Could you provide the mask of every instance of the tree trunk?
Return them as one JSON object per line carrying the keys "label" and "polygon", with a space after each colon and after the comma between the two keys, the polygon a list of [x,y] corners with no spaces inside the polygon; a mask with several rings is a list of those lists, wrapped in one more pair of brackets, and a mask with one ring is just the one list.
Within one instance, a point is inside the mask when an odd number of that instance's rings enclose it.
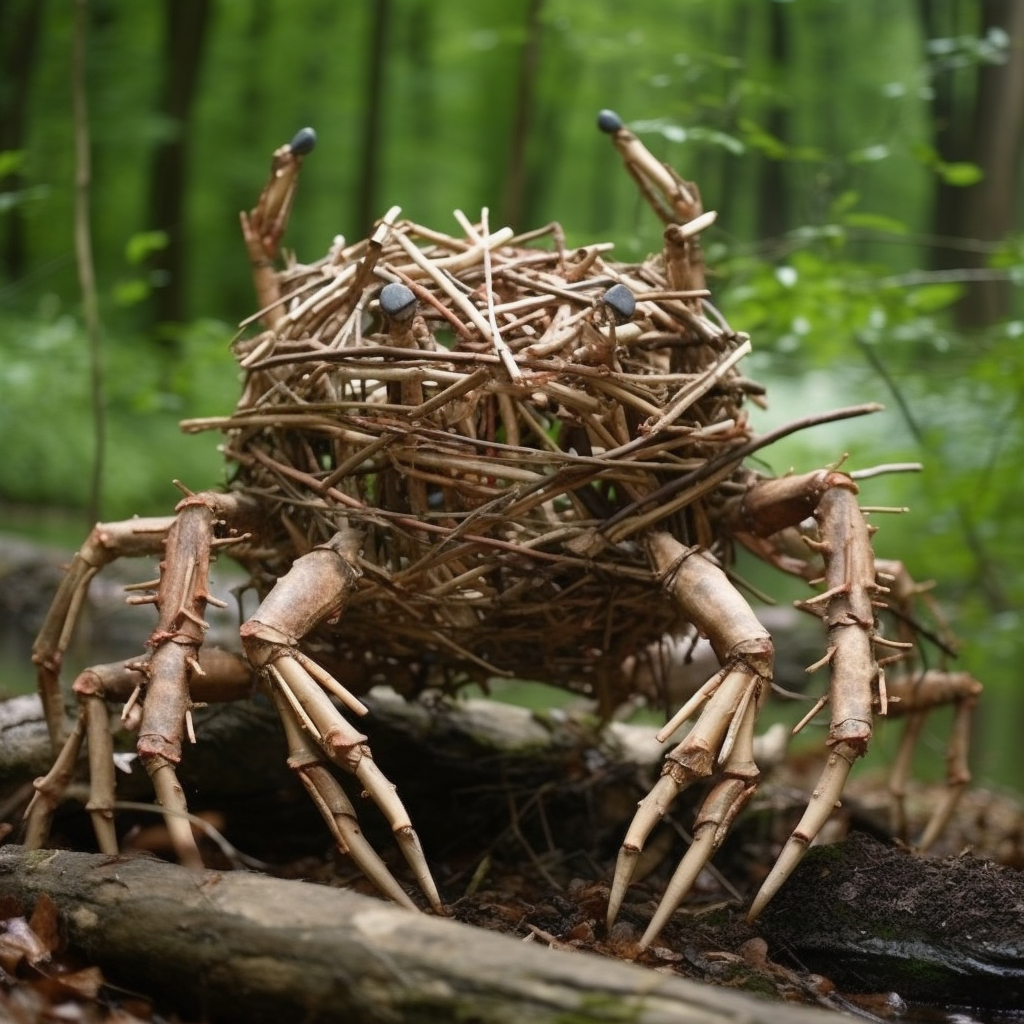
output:
{"label": "tree trunk", "polygon": [[[13,0],[6,4],[0,4],[0,64],[5,70],[5,81],[0,90],[0,153],[23,150],[25,146],[31,84],[40,32],[43,8],[43,0]],[[11,281],[24,275],[27,255],[24,217],[20,206],[16,204],[5,213],[6,231],[0,256],[3,275]],[[15,169],[0,177],[0,193],[16,193],[25,186],[24,174]]]}
{"label": "tree trunk", "polygon": [[383,120],[386,108],[386,71],[391,14],[391,0],[375,0],[370,5],[370,30],[366,56],[363,103],[365,113],[358,149],[359,169],[354,216],[354,222],[360,237],[368,236],[374,222],[384,211],[377,209],[382,145],[384,136]]}
{"label": "tree trunk", "polygon": [[920,8],[925,38],[976,31],[982,37],[998,29],[1010,38],[1004,63],[980,64],[970,70],[973,81],[956,83],[950,70],[935,78],[932,108],[936,150],[941,160],[948,163],[965,161],[978,165],[985,177],[977,184],[960,188],[942,181],[937,184],[933,216],[933,233],[938,240],[931,255],[935,269],[961,268],[976,272],[977,279],[968,281],[964,295],[957,308],[957,319],[964,328],[983,328],[1009,315],[1012,291],[1008,280],[985,273],[991,251],[1014,227],[1017,210],[1017,189],[1024,146],[1024,5],[1012,0],[982,0],[980,25],[963,24],[976,7],[922,0]]}
{"label": "tree trunk", "polygon": [[[961,81],[963,74],[951,69],[932,75],[931,119],[935,151],[946,161],[963,161],[969,159],[966,132],[968,110]],[[931,253],[931,263],[934,269],[949,269],[959,265],[960,253],[952,244],[959,229],[958,199],[961,191],[939,179],[935,186],[931,225],[936,240]],[[932,39],[949,38],[964,34],[970,29],[964,24],[965,9],[960,0],[918,0],[918,10],[923,42],[926,46]]]}
{"label": "tree trunk", "polygon": [[773,1003],[604,958],[549,949],[447,920],[410,912],[348,891],[242,873],[197,872],[153,860],[47,851],[28,853],[17,847],[0,849],[0,895],[29,908],[44,892],[58,904],[70,944],[114,980],[158,993],[189,1019],[252,1024],[290,1020],[313,1024],[358,1020],[370,1024],[435,1024],[440,1020],[472,1020],[481,1024],[629,1021],[641,1024],[825,1024],[835,1016],[824,1011]]}
{"label": "tree trunk", "polygon": [[515,95],[515,104],[501,216],[502,223],[525,227],[524,212],[527,171],[528,141],[532,135],[536,80],[538,71],[542,32],[541,14],[544,0],[530,0],[527,7],[523,43],[521,48]]}
{"label": "tree trunk", "polygon": [[[778,239],[789,229],[789,218],[787,182],[787,166],[782,160],[761,156],[758,165],[759,169],[757,215],[757,238],[762,239]],[[771,83],[780,93],[792,60],[789,27],[790,6],[783,3],[770,3],[768,7],[768,53],[771,70]],[[765,128],[771,135],[787,144],[791,141],[788,111],[784,100],[773,98],[766,114]]]}
{"label": "tree trunk", "polygon": [[[1006,63],[980,66],[974,112],[970,120],[972,160],[984,171],[983,181],[964,190],[962,231],[965,236],[978,238],[984,243],[999,243],[1012,230],[1016,220],[1022,149],[1024,145],[1024,5],[1017,0],[984,0],[982,33],[1001,28],[1010,38]],[[959,309],[961,322],[967,326],[984,327],[1010,315],[1011,283],[1007,278],[981,280],[970,283]],[[987,252],[970,252],[967,265],[983,269],[987,262]]]}
{"label": "tree trunk", "polygon": [[[180,323],[188,318],[186,279],[189,259],[186,232],[186,200],[188,180],[188,163],[194,103],[198,88],[211,8],[210,0],[164,0],[165,31],[162,60],[162,83],[158,112],[168,125],[168,135],[156,146],[151,170],[148,205],[150,229],[167,232],[167,246],[153,256],[151,267],[160,277],[158,287],[154,290],[152,312],[157,325]],[[173,355],[176,347],[173,337],[164,330],[159,336],[168,353]]]}

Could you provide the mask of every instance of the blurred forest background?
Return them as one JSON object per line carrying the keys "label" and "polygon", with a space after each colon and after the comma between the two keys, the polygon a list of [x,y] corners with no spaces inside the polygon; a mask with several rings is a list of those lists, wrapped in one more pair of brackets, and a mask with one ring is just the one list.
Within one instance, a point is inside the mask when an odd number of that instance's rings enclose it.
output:
{"label": "blurred forest background", "polygon": [[[175,476],[197,490],[223,479],[213,436],[179,436],[176,421],[231,410],[238,382],[227,344],[255,303],[236,213],[255,202],[272,150],[305,124],[316,126],[321,141],[306,165],[287,244],[308,260],[320,255],[338,233],[354,238],[394,202],[418,222],[448,229],[455,206],[524,229],[559,219],[571,244],[611,239],[621,260],[660,248],[660,232],[594,121],[600,107],[615,108],[655,153],[697,182],[719,221],[705,237],[716,303],[756,347],[746,372],[768,384],[773,409],[754,418],[760,429],[834,406],[879,399],[888,411],[798,438],[766,453],[773,471],[812,469],[850,454],[848,466],[921,460],[926,472],[866,482],[869,504],[910,506],[911,515],[884,518],[877,548],[940,583],[941,600],[965,642],[963,664],[986,683],[973,760],[979,781],[1021,785],[1016,756],[1024,721],[1020,665],[1024,624],[1024,428],[1022,149],[1024,138],[1024,3],[1016,0],[564,0],[149,0],[3,0],[0,20],[0,528],[75,547],[91,519],[166,513],[176,501]],[[91,216],[102,332],[98,358],[90,355],[74,253],[75,151],[72,78],[76,13],[85,13],[83,62],[91,137]],[[761,587],[788,598],[784,581],[758,577]],[[942,748],[942,723],[931,728],[933,748]]]}

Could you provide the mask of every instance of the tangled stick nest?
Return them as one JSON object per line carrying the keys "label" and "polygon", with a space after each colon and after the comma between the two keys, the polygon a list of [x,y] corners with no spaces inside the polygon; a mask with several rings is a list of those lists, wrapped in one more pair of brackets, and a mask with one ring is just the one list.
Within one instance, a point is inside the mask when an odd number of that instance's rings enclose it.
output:
{"label": "tangled stick nest", "polygon": [[[270,512],[256,544],[232,553],[253,570],[261,593],[301,554],[346,526],[358,532],[363,578],[330,645],[346,659],[407,664],[414,670],[402,689],[448,685],[505,675],[539,679],[596,696],[606,709],[624,700],[621,664],[679,626],[675,603],[663,597],[641,540],[654,526],[729,563],[728,507],[750,481],[741,461],[755,447],[743,403],[764,390],[736,369],[751,344],[710,305],[698,235],[715,217],[702,211],[698,189],[658,165],[671,191],[664,250],[638,266],[611,261],[606,243],[567,251],[559,225],[515,237],[508,227],[490,233],[485,210],[478,225],[456,212],[463,234],[455,238],[400,219],[391,209],[369,239],[347,246],[340,239],[325,257],[309,266],[292,261],[275,277],[276,300],[258,315],[269,330],[235,344],[247,381],[233,417],[186,424],[186,430],[217,426],[228,433],[227,456],[238,467],[231,487],[260,497]],[[656,210],[666,204],[645,190]]]}

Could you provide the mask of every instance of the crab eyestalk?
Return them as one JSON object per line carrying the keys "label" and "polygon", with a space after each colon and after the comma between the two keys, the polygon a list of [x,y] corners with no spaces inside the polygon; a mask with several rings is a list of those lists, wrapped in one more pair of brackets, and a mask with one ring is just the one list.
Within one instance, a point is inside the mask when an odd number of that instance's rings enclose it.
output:
{"label": "crab eyestalk", "polygon": [[624,163],[626,169],[636,182],[643,196],[661,220],[666,224],[690,222],[702,213],[700,198],[695,186],[686,182],[669,166],[657,160],[632,132],[625,125],[617,113],[607,109],[600,112],[597,119],[599,129],[610,136]]}
{"label": "crab eyestalk", "polygon": [[705,288],[705,271],[698,240],[699,234],[714,223],[717,215],[712,211],[704,212],[699,191],[695,184],[683,180],[672,167],[657,160],[636,136],[626,128],[618,114],[610,110],[602,110],[598,116],[597,123],[600,130],[610,135],[623,160],[626,169],[636,183],[643,197],[666,226],[664,234],[664,256],[669,286],[678,291],[701,290]]}
{"label": "crab eyestalk", "polygon": [[281,303],[278,276],[274,266],[280,243],[288,222],[297,185],[298,174],[304,157],[315,148],[316,134],[313,128],[306,127],[299,130],[290,142],[278,148],[273,154],[270,176],[254,208],[247,213],[240,213],[241,228],[252,268],[257,301],[263,311],[261,319],[266,328],[274,328],[285,315]]}

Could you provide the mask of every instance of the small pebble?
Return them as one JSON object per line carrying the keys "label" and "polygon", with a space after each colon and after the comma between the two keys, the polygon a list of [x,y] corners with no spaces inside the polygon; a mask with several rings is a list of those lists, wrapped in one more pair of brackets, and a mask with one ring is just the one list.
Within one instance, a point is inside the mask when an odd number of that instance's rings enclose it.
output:
{"label": "small pebble", "polygon": [[610,942],[617,943],[635,943],[638,938],[637,930],[630,924],[624,921],[619,921],[614,924],[611,929],[608,937]]}
{"label": "small pebble", "polygon": [[289,145],[292,152],[298,156],[303,156],[308,154],[314,149],[317,139],[316,133],[314,129],[310,127],[304,127],[298,131],[292,139]]}
{"label": "small pebble", "polygon": [[629,321],[636,311],[636,300],[629,288],[619,282],[606,290],[602,296],[601,301],[613,311],[617,319],[621,322]]}
{"label": "small pebble", "polygon": [[873,993],[845,994],[846,999],[879,1018],[887,1019],[898,1018],[907,1012],[907,1004],[896,992],[883,992],[881,993]]}
{"label": "small pebble", "polygon": [[805,981],[807,985],[816,995],[823,996],[829,995],[835,991],[836,987],[832,980],[824,976],[816,974],[811,974],[806,977]]}
{"label": "small pebble", "polygon": [[755,937],[744,942],[737,951],[740,956],[747,962],[755,966],[763,966],[767,960],[767,954],[768,948],[767,943],[763,938]]}
{"label": "small pebble", "polygon": [[406,285],[399,283],[389,283],[381,290],[379,298],[380,308],[385,315],[395,320],[407,320],[414,314],[417,300],[413,292]]}

